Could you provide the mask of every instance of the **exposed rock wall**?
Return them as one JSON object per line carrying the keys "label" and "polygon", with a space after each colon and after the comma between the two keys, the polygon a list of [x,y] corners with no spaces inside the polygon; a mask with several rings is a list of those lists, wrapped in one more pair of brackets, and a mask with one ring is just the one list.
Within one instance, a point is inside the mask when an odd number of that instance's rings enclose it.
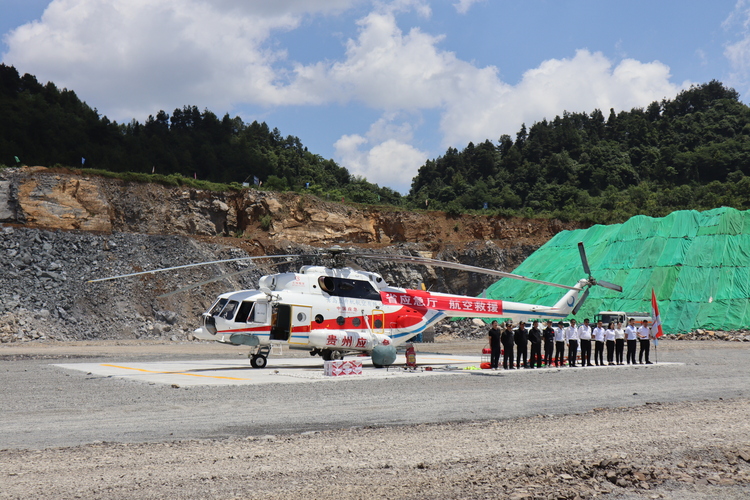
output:
{"label": "exposed rock wall", "polygon": [[[426,243],[434,246],[480,240],[508,240],[514,243],[540,245],[561,230],[576,228],[576,224],[564,224],[556,220],[537,220],[484,216],[468,216],[450,217],[441,212],[404,212],[328,202],[309,195],[248,190],[225,193],[124,181],[100,177],[79,175],[65,170],[32,167],[0,171],[0,222],[13,223],[35,228],[89,231],[107,233],[115,231],[150,234],[198,235],[203,236],[232,235],[258,239],[261,243],[285,242],[320,246],[345,243],[385,245],[404,242]],[[271,223],[266,231],[261,226],[263,217]]]}

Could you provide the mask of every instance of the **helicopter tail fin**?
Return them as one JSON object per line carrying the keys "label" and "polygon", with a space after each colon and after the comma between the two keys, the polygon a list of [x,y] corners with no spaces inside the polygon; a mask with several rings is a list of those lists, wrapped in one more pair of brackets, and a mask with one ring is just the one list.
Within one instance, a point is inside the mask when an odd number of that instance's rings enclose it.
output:
{"label": "helicopter tail fin", "polygon": [[553,307],[553,309],[558,310],[563,313],[568,314],[573,311],[574,308],[579,301],[579,295],[584,288],[588,284],[588,280],[582,278],[574,288],[570,290],[561,298],[558,301]]}

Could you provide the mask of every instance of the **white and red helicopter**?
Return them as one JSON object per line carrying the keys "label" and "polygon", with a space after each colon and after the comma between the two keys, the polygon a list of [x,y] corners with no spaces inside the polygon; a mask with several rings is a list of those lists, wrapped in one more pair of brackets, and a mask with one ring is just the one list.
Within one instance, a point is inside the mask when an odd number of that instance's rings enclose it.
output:
{"label": "white and red helicopter", "polygon": [[[234,291],[220,295],[208,311],[202,315],[200,327],[193,334],[200,339],[251,347],[250,357],[253,368],[265,368],[271,348],[276,345],[309,351],[311,355],[320,355],[325,360],[341,359],[345,355],[369,354],[375,367],[390,366],[396,359],[396,348],[445,318],[460,317],[507,319],[514,321],[525,321],[531,318],[557,320],[576,313],[594,284],[622,292],[620,285],[595,280],[591,275],[583,245],[578,243],[584,269],[589,276],[570,286],[533,279],[514,274],[456,263],[414,256],[357,254],[356,257],[449,268],[522,280],[569,290],[552,307],[389,286],[379,273],[357,270],[350,267],[333,268],[305,265],[298,271],[266,275],[260,278],[257,289]],[[107,280],[222,262],[268,258],[290,258],[296,255],[282,255],[241,258],[187,265],[98,279],[90,282]]]}

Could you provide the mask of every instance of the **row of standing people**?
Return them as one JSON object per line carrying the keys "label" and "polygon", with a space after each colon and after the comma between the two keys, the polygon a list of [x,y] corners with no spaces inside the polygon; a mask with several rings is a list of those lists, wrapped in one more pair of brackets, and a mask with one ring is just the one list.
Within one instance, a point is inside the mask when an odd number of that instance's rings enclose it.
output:
{"label": "row of standing people", "polygon": [[[605,366],[604,353],[606,348],[607,365],[636,364],[636,350],[639,345],[639,364],[652,364],[649,358],[652,333],[647,321],[643,321],[641,326],[636,326],[634,318],[630,318],[627,326],[623,328],[621,323],[610,323],[605,327],[600,320],[594,328],[590,326],[589,319],[585,319],[582,325],[577,325],[576,319],[572,319],[566,328],[561,320],[555,327],[552,321],[547,321],[545,328],[540,330],[538,321],[533,321],[531,329],[527,330],[524,322],[520,322],[514,331],[512,322],[506,322],[502,331],[496,321],[492,322],[489,337],[491,352],[490,369],[498,369],[500,356],[503,352],[503,369],[526,368],[541,368],[545,366],[564,366],[566,348],[569,367],[576,367],[580,345],[581,366],[595,366],[591,364],[592,342],[594,349],[594,365]],[[626,362],[622,360],[627,345]],[[528,350],[529,342],[531,346],[530,355]],[[514,349],[516,354],[514,367]],[[542,357],[542,346],[545,352]]]}

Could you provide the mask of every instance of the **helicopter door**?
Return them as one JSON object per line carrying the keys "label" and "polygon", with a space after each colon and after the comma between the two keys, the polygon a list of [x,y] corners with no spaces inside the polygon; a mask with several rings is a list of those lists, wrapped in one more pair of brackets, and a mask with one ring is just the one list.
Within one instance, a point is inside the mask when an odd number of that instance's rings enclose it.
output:
{"label": "helicopter door", "polygon": [[288,342],[298,344],[309,344],[309,334],[311,330],[312,308],[313,307],[307,306],[293,305],[292,330],[292,335]]}
{"label": "helicopter door", "polygon": [[273,307],[270,335],[270,340],[285,341],[289,340],[291,332],[291,314],[292,306],[285,304],[279,304]]}

